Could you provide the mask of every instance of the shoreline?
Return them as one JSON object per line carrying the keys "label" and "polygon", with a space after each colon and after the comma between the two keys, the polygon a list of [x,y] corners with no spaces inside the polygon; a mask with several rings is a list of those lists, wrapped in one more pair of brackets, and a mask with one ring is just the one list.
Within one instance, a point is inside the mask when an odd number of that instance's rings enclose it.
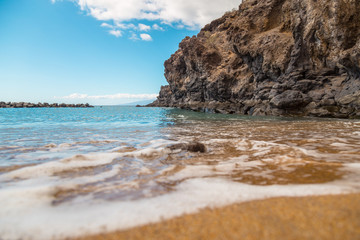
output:
{"label": "shoreline", "polygon": [[341,240],[360,239],[360,193],[353,193],[349,194],[297,197],[279,197],[233,204],[228,206],[213,209],[207,208],[193,214],[185,214],[179,217],[157,223],[153,223],[125,230],[88,236],[84,236],[77,238],[71,238],[75,240],[142,239],[240,239],[244,240],[263,239],[337,239]]}
{"label": "shoreline", "polygon": [[355,114],[350,116],[343,114],[339,113],[327,114],[308,114],[305,112],[294,110],[288,110],[284,112],[280,113],[272,114],[264,114],[266,113],[260,114],[246,113],[242,111],[238,111],[237,108],[238,104],[230,103],[222,103],[204,102],[193,104],[159,104],[157,100],[152,103],[145,105],[136,105],[136,107],[142,107],[149,108],[153,107],[164,108],[174,108],[191,111],[197,112],[219,114],[223,114],[247,116],[262,117],[308,117],[320,118],[343,119],[353,119],[357,120],[360,119],[360,112],[356,112]]}

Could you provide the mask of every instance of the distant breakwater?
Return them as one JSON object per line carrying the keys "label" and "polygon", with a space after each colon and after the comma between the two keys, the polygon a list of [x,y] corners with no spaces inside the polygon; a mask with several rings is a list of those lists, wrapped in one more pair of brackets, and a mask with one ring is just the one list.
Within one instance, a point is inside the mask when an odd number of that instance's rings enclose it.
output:
{"label": "distant breakwater", "polygon": [[59,103],[61,104],[55,103],[50,103],[52,104],[46,103],[40,103],[40,102],[36,104],[35,103],[23,102],[0,102],[0,108],[90,108],[95,107],[87,103],[83,104],[71,104]]}

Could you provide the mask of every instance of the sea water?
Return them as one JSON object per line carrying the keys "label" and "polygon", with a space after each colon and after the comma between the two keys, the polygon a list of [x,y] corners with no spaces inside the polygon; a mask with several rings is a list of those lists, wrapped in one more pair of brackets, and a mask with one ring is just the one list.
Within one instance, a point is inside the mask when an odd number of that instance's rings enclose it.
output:
{"label": "sea water", "polygon": [[[360,120],[265,117],[250,117],[235,115],[207,114],[176,109],[150,108],[139,108],[122,106],[100,107],[79,109],[65,108],[15,109],[0,109],[0,239],[58,239],[119,230],[159,221],[187,213],[193,213],[205,207],[218,207],[233,203],[279,196],[300,196],[360,192]],[[195,142],[204,143],[207,152],[190,152],[185,149],[170,147],[180,143],[185,144]]]}

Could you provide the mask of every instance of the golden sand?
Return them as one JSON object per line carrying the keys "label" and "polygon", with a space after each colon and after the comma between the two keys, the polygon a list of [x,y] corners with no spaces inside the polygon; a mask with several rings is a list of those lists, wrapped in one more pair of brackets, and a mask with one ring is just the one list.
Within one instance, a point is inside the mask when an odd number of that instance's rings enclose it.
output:
{"label": "golden sand", "polygon": [[200,213],[186,215],[162,222],[134,228],[128,230],[85,237],[80,239],[92,240],[145,239],[163,240],[176,239],[182,240],[189,239],[230,239],[253,240],[276,239],[276,240],[289,239],[293,240],[298,239],[303,239],[320,240],[324,239],[333,240],[360,240],[360,194],[349,194],[347,195],[337,195],[302,197],[294,197],[290,198],[286,197],[254,201],[236,204],[216,209],[206,209],[199,212]]}

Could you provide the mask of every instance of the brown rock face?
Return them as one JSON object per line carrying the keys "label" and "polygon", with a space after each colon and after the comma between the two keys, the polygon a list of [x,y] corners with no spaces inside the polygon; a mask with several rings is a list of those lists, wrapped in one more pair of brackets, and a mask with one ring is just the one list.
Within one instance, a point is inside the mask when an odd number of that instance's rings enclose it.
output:
{"label": "brown rock face", "polygon": [[222,17],[205,26],[196,37],[186,37],[179,45],[179,50],[165,62],[165,76],[169,84],[161,88],[159,98],[149,106],[164,106],[177,107],[202,111],[256,115],[305,115],[325,117],[360,117],[360,0],[244,0],[238,10],[227,13]]}

